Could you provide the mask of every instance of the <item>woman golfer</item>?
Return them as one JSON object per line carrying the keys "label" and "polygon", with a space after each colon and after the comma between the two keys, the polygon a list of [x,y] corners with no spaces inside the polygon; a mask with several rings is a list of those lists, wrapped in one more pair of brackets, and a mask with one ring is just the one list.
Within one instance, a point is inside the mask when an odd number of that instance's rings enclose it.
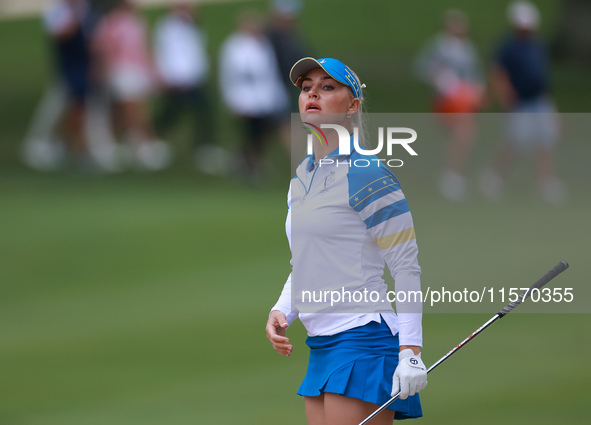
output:
{"label": "woman golfer", "polygon": [[[307,330],[310,355],[307,373],[298,391],[304,398],[308,425],[358,424],[399,390],[400,397],[372,421],[374,425],[392,423],[393,419],[415,418],[423,416],[417,392],[427,385],[426,369],[420,357],[422,342],[422,303],[410,295],[420,290],[420,273],[414,227],[408,205],[396,177],[377,157],[359,153],[355,147],[355,136],[361,135],[362,86],[358,78],[346,65],[335,59],[303,58],[294,65],[290,74],[291,83],[300,88],[299,109],[302,122],[314,135],[313,152],[298,167],[290,186],[286,227],[292,255],[292,271],[276,304],[272,309],[266,328],[267,336],[278,353],[289,357],[293,348],[284,332],[298,316]],[[394,299],[382,277],[386,263],[395,281],[396,314],[391,303]],[[340,136],[351,134],[349,150],[339,145]]]}

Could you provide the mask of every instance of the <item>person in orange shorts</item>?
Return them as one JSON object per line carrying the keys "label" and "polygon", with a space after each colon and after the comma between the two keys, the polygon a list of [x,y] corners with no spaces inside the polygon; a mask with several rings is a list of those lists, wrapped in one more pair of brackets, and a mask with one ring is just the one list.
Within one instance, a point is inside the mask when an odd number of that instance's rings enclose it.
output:
{"label": "person in orange shorts", "polygon": [[463,201],[467,194],[467,185],[465,175],[465,163],[474,144],[476,126],[475,113],[480,109],[484,91],[483,77],[477,52],[469,38],[469,19],[462,11],[450,10],[444,14],[444,31],[437,35],[423,48],[417,60],[417,71],[420,77],[433,87],[435,95],[432,108],[434,112],[438,113],[444,125],[450,133],[450,140],[446,156],[445,168],[438,182],[440,192],[446,199],[457,202]]}

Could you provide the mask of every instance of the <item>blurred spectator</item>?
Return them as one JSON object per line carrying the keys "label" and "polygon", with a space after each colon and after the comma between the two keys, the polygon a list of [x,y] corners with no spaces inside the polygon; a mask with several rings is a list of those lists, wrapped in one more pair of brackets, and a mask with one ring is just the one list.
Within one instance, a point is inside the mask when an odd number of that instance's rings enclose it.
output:
{"label": "blurred spectator", "polygon": [[560,11],[557,13],[558,17],[558,28],[555,32],[552,49],[552,56],[561,60],[591,68],[591,31],[588,30],[591,23],[591,2],[588,0],[560,0]]}
{"label": "blurred spectator", "polygon": [[237,116],[243,128],[241,171],[248,177],[257,179],[264,172],[263,156],[267,139],[280,123],[280,118],[285,116],[288,105],[288,97],[285,87],[279,78],[278,66],[272,46],[265,34],[261,17],[254,12],[249,11],[241,14],[238,18],[238,29],[223,44],[220,55],[220,81],[223,98],[229,109]]}
{"label": "blurred spectator", "polygon": [[134,4],[129,0],[117,0],[113,9],[107,13],[97,26],[93,39],[93,48],[97,61],[96,73],[107,89],[113,101],[115,126],[117,133],[125,137],[139,166],[147,170],[160,170],[170,165],[171,153],[168,145],[156,138],[149,119],[147,109],[147,100],[152,91],[154,83],[154,75],[150,58],[146,25]]}
{"label": "blurred spectator", "polygon": [[67,157],[77,167],[82,170],[87,169],[91,164],[87,138],[84,130],[85,114],[85,104],[90,88],[90,79],[91,57],[88,44],[91,28],[91,9],[87,0],[57,0],[51,4],[44,16],[44,26],[50,38],[56,66],[56,78],[37,108],[26,138],[24,148],[24,158],[29,165],[39,169],[54,169],[60,166]]}
{"label": "blurred spectator", "polygon": [[474,144],[476,125],[476,118],[474,114],[480,108],[484,87],[480,63],[477,52],[469,37],[469,18],[460,10],[449,10],[445,12],[443,23],[443,31],[426,44],[417,58],[417,71],[420,77],[433,87],[435,95],[433,106],[434,111],[440,114],[444,124],[451,134],[446,157],[445,168],[439,180],[439,188],[442,195],[450,201],[461,201],[466,198],[467,186],[465,175],[465,165],[469,154]]}
{"label": "blurred spectator", "polygon": [[298,100],[299,94],[297,90],[294,90],[289,78],[289,74],[292,67],[298,60],[306,56],[310,56],[311,52],[304,40],[303,35],[298,31],[297,19],[302,7],[302,0],[272,0],[272,13],[271,20],[266,32],[274,51],[277,62],[279,73],[279,78],[284,85],[289,98],[289,108],[285,110],[285,115],[280,126],[281,137],[288,152],[291,150],[291,125],[290,112],[298,112]]}
{"label": "blurred spectator", "polygon": [[280,77],[280,79],[284,84],[291,100],[290,109],[297,112],[297,100],[299,96],[297,90],[293,90],[293,86],[289,79],[289,73],[294,63],[303,57],[310,55],[310,51],[305,42],[302,34],[298,31],[297,18],[302,6],[301,0],[274,0],[272,3],[272,12],[271,21],[267,31],[267,35],[275,53]]}
{"label": "blurred spectator", "polygon": [[65,159],[65,143],[57,128],[68,103],[67,89],[60,79],[53,77],[34,112],[25,137],[22,148],[22,158],[28,166],[41,171],[52,171],[61,167]]}
{"label": "blurred spectator", "polygon": [[483,193],[491,199],[499,199],[504,191],[506,176],[517,154],[535,154],[537,186],[542,199],[552,203],[562,203],[565,199],[565,186],[555,175],[554,151],[558,141],[559,131],[558,116],[549,92],[549,64],[545,46],[535,34],[540,22],[540,15],[536,6],[528,1],[517,1],[509,5],[508,16],[513,32],[502,44],[497,54],[491,74],[491,84],[496,97],[504,110],[508,112],[506,119],[506,135],[508,142],[503,145],[492,165],[483,171],[480,182]]}
{"label": "blurred spectator", "polygon": [[[171,128],[178,120],[184,110],[190,110],[195,129],[192,138],[192,144],[195,150],[195,158],[199,166],[202,158],[207,156],[207,152],[214,149],[214,119],[213,108],[207,92],[206,86],[210,67],[206,49],[206,37],[197,24],[193,8],[186,2],[174,2],[171,7],[169,13],[157,22],[155,32],[155,60],[164,96],[163,105],[156,116],[155,124],[159,134],[163,134]],[[208,164],[203,164],[206,172]]]}

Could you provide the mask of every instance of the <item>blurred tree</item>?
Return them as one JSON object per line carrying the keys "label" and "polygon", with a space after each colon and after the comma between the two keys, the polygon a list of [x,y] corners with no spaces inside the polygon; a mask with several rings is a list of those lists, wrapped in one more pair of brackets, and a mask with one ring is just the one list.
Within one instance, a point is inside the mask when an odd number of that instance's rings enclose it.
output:
{"label": "blurred tree", "polygon": [[557,58],[583,65],[591,66],[591,0],[562,0],[562,15],[559,22],[558,32],[553,44],[553,54]]}

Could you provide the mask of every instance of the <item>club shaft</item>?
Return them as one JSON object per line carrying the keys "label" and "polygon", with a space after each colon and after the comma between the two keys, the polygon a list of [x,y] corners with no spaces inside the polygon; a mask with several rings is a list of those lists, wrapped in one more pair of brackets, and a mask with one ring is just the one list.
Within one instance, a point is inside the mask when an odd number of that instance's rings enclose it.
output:
{"label": "club shaft", "polygon": [[427,371],[429,373],[436,368],[460,349],[491,325],[497,320],[502,317],[498,313],[489,320],[451,350],[432,365],[431,365]]}
{"label": "club shaft", "polygon": [[[490,319],[484,324],[469,336],[451,350],[432,365],[431,365],[427,371],[427,375],[429,373],[440,365],[446,360],[454,354],[471,340],[479,334],[485,329],[497,320],[502,317],[498,313]],[[365,425],[372,419],[385,409],[396,400],[399,398],[400,393],[397,393],[386,402],[377,409],[369,416],[362,422],[358,425]]]}
{"label": "club shaft", "polygon": [[[553,268],[521,294],[516,301],[511,302],[475,331],[432,365],[427,369],[427,374],[432,371],[487,328],[499,319],[503,317],[530,296],[532,290],[540,288],[569,267],[568,263],[564,259]],[[365,425],[372,419],[385,409],[396,400],[399,398],[400,393],[397,393],[358,425]]]}

